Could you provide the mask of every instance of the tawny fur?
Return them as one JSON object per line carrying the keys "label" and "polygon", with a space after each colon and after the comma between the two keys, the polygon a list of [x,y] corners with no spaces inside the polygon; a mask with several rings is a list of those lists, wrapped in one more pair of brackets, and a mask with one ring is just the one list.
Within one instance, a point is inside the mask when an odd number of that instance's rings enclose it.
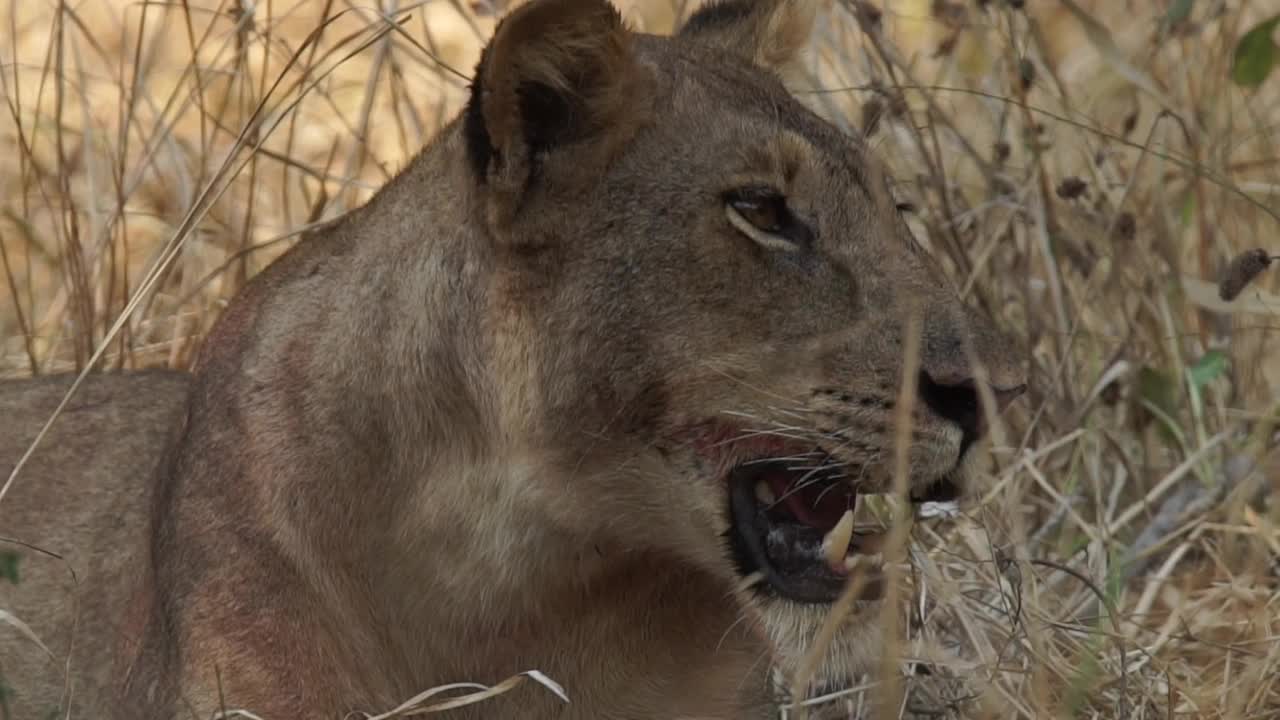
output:
{"label": "tawny fur", "polygon": [[[673,39],[629,33],[601,0],[533,0],[502,23],[483,57],[470,107],[365,206],[304,240],[245,287],[209,334],[196,364],[180,431],[148,481],[178,389],[114,400],[146,405],[134,426],[92,431],[105,444],[135,438],[137,454],[65,470],[58,442],[48,445],[44,468],[18,480],[28,512],[0,506],[4,532],[61,548],[96,547],[95,525],[114,519],[62,518],[60,472],[91,493],[151,502],[150,525],[114,535],[129,616],[123,643],[101,623],[80,624],[76,643],[116,663],[90,668],[112,682],[76,682],[75,702],[90,715],[149,720],[209,716],[224,703],[269,718],[333,718],[384,711],[426,688],[457,681],[491,683],[536,668],[566,686],[571,705],[531,685],[449,718],[769,718],[766,668],[796,669],[824,613],[743,589],[723,539],[729,522],[724,474],[738,446],[702,436],[709,426],[821,439],[870,486],[885,484],[908,303],[925,309],[921,366],[934,377],[968,377],[968,347],[1000,388],[1021,383],[1016,357],[986,319],[964,308],[898,217],[881,166],[864,147],[796,103],[771,72],[797,50],[812,13],[799,2],[722,2]],[[749,240],[725,218],[724,192],[760,183],[774,186],[814,231],[813,247],[780,253]],[[913,482],[927,483],[955,463],[960,431],[923,408],[914,411]],[[855,614],[838,637],[819,680],[844,681],[876,659],[880,637],[865,616]],[[4,639],[5,668],[33,651]],[[29,596],[16,611],[63,619]],[[19,414],[26,433],[46,403]],[[59,668],[45,664],[45,681],[61,688]]]}
{"label": "tawny fur", "polygon": [[[120,683],[115,668],[135,651],[145,615],[135,592],[146,583],[147,519],[151,509],[153,473],[167,441],[181,422],[189,376],[164,370],[91,376],[72,399],[0,505],[0,552],[18,553],[18,585],[0,580],[0,608],[23,620],[53,654],[49,655],[9,626],[0,625],[0,670],[13,719],[60,717],[55,711],[62,706],[75,718],[101,717],[101,701]],[[71,376],[0,382],[0,482],[6,478],[69,388]]]}

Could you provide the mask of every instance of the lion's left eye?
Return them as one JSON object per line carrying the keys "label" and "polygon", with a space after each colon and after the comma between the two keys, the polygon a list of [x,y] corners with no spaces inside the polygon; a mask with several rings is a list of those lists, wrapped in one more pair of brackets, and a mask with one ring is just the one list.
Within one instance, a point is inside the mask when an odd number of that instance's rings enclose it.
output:
{"label": "lion's left eye", "polygon": [[740,216],[762,232],[776,234],[781,232],[784,218],[787,211],[784,199],[778,196],[766,197],[737,197],[730,200],[731,207]]}
{"label": "lion's left eye", "polygon": [[783,195],[770,188],[744,188],[727,193],[725,197],[725,211],[730,224],[753,241],[769,249],[793,252],[805,247],[811,240],[811,234],[807,226],[791,212]]}

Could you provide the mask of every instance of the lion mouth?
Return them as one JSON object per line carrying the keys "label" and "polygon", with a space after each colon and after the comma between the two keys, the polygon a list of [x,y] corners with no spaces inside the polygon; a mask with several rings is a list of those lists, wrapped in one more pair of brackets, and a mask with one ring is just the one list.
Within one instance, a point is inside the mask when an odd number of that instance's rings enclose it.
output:
{"label": "lion mouth", "polygon": [[[852,520],[858,496],[854,488],[841,474],[805,467],[804,463],[785,459],[768,459],[744,463],[731,470],[729,477],[731,516],[730,541],[739,572],[745,577],[760,574],[762,589],[800,603],[831,603],[840,595],[861,558],[878,555],[882,533],[853,532]],[[877,572],[864,586],[864,599],[877,599],[882,592]]]}
{"label": "lion mouth", "polygon": [[[875,601],[883,596],[880,553],[887,533],[881,528],[855,528],[854,515],[860,494],[856,485],[842,471],[817,467],[799,455],[786,458],[763,458],[739,464],[729,472],[730,529],[728,535],[735,563],[742,577],[758,577],[752,588],[799,603],[830,604],[842,594],[856,572],[864,575],[858,600]],[[962,492],[949,478],[943,478],[912,494],[911,501],[918,506],[953,503]]]}

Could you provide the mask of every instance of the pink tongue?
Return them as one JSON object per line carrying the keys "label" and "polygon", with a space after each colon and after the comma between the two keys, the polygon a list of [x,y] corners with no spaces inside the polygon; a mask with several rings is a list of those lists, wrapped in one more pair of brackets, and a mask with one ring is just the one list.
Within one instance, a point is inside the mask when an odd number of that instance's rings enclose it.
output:
{"label": "pink tongue", "polygon": [[816,482],[798,488],[792,487],[795,477],[780,473],[770,477],[770,486],[776,496],[783,499],[786,509],[799,522],[826,532],[835,526],[846,510],[854,507],[854,499],[843,488],[833,487],[826,483]]}

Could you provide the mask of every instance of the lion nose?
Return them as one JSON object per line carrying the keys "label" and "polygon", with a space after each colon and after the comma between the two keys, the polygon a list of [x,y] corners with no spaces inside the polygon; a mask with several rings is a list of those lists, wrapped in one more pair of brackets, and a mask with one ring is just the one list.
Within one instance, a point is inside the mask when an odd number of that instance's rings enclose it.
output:
{"label": "lion nose", "polygon": [[[935,375],[921,370],[919,381],[919,396],[926,405],[939,416],[956,423],[967,436],[980,436],[985,430],[985,418],[976,382],[971,376],[940,373]],[[1024,383],[1007,387],[990,386],[994,399],[996,412],[1001,412],[1015,399],[1026,391]]]}

